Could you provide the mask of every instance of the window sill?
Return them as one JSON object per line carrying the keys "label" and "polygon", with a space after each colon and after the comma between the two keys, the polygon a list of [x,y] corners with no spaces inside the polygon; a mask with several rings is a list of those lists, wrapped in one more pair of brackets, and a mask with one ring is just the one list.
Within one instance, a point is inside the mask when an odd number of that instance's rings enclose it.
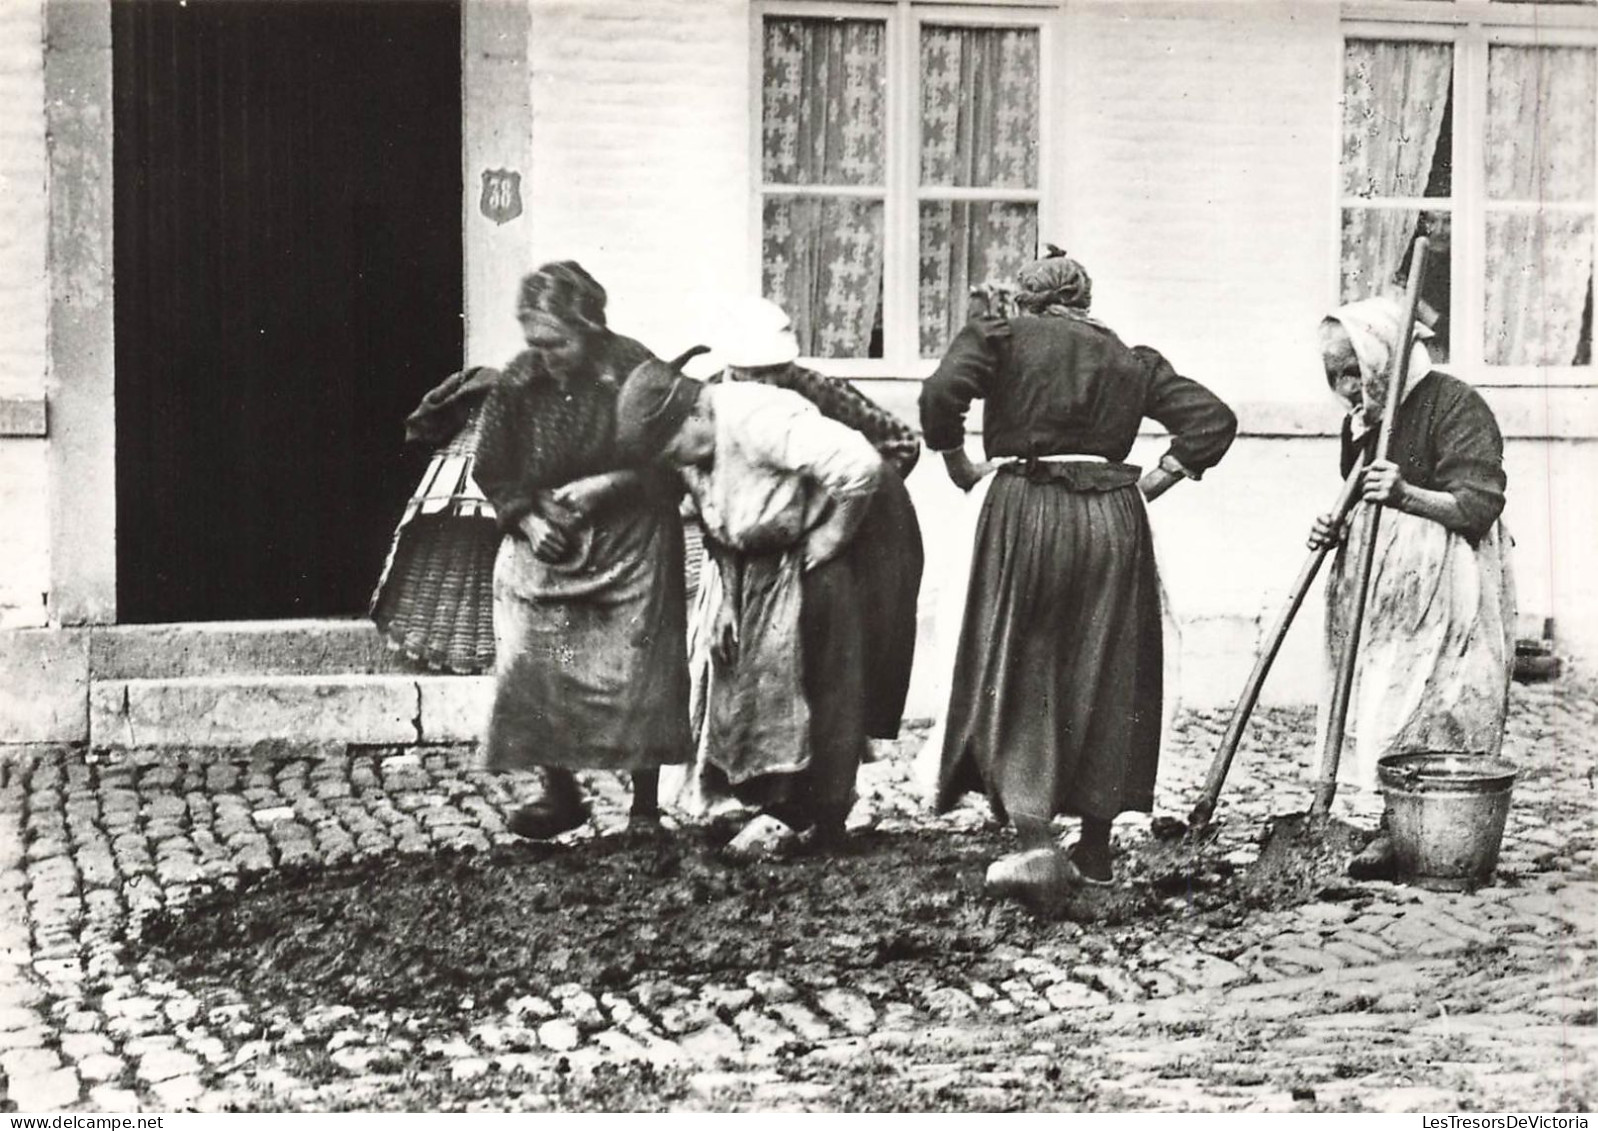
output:
{"label": "window sill", "polygon": [[938,359],[934,358],[902,363],[877,358],[859,359],[819,358],[801,357],[797,364],[828,376],[856,381],[922,381],[937,369]]}
{"label": "window sill", "polygon": [[1490,2],[1486,0],[1436,0],[1424,3],[1413,0],[1345,0],[1342,6],[1343,20],[1354,21],[1432,23],[1453,25],[1480,24],[1503,26],[1530,26],[1542,29],[1561,27],[1590,28],[1598,24],[1598,10],[1588,3],[1554,0],[1538,4]]}
{"label": "window sill", "polygon": [[[1494,411],[1505,439],[1517,441],[1598,441],[1598,385],[1525,388],[1485,387],[1478,389]],[[1246,438],[1269,439],[1334,438],[1339,434],[1342,414],[1329,398],[1325,401],[1240,401],[1231,403],[1239,418],[1239,435]],[[918,396],[922,381],[912,378],[856,378],[852,383],[884,409],[913,425],[919,425]],[[968,415],[967,434],[977,435],[981,433],[982,402],[976,401]],[[1162,427],[1146,421],[1139,435],[1164,435]]]}

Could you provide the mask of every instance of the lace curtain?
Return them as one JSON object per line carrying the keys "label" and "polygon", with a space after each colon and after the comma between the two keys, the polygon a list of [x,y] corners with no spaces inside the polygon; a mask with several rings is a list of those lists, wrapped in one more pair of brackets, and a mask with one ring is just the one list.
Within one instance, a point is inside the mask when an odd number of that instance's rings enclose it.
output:
{"label": "lace curtain", "polygon": [[[765,20],[763,61],[762,172],[766,185],[877,188],[885,183],[886,75],[886,31],[882,21],[777,18]],[[790,312],[803,354],[818,357],[862,357],[879,354],[884,230],[882,200],[874,195],[812,195],[768,194],[763,202],[763,292]]]}
{"label": "lace curtain", "polygon": [[1038,242],[1036,205],[1028,203],[925,201],[920,204],[920,232],[919,343],[922,357],[940,356],[967,317],[970,291],[979,287],[1010,284],[1021,267],[1034,257]]}
{"label": "lace curtain", "polygon": [[[1375,199],[1426,196],[1431,182],[1451,86],[1453,50],[1450,44],[1350,40],[1345,51],[1342,146],[1343,195]],[[1419,211],[1387,208],[1349,208],[1344,210],[1341,269],[1343,299],[1354,299],[1387,290],[1402,267],[1421,221]]]}
{"label": "lace curtain", "polygon": [[1034,188],[1037,184],[1038,82],[1038,34],[1032,29],[974,28],[925,26],[921,42],[921,184],[931,186]]}
{"label": "lace curtain", "polygon": [[[920,54],[920,179],[922,186],[1033,189],[1038,186],[1039,40],[1034,29],[944,27],[924,26]],[[919,207],[919,343],[922,356],[938,356],[966,318],[969,291],[975,286],[1010,281],[1018,268],[1034,256],[1038,243],[1036,203],[1024,202],[923,200]]]}
{"label": "lace curtain", "polygon": [[[1594,117],[1598,94],[1598,59],[1592,49],[1494,45],[1489,52],[1486,140],[1486,360],[1491,364],[1561,366],[1589,362],[1591,323],[1584,317],[1592,287],[1594,260]],[[1590,206],[1576,210],[1542,209],[1494,210],[1495,203],[1531,204],[1580,202]]]}

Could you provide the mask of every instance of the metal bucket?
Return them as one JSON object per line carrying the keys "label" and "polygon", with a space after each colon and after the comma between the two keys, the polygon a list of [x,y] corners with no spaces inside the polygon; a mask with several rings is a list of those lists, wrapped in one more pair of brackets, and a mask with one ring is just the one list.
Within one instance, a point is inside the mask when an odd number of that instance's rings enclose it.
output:
{"label": "metal bucket", "polygon": [[1394,848],[1397,877],[1430,890],[1469,890],[1490,882],[1496,867],[1517,769],[1499,758],[1465,753],[1429,752],[1391,755],[1378,760],[1378,775],[1385,798],[1388,829]]}

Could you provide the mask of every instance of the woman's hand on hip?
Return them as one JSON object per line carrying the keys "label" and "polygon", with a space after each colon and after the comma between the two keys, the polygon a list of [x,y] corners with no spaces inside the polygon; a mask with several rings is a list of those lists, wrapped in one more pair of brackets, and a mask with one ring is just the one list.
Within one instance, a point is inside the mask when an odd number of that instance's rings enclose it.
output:
{"label": "woman's hand on hip", "polygon": [[575,520],[592,519],[608,502],[621,496],[638,485],[638,477],[630,471],[618,471],[589,476],[570,481],[548,492],[552,503],[562,508]]}
{"label": "woman's hand on hip", "polygon": [[989,461],[973,462],[962,448],[943,453],[947,475],[962,492],[968,492],[984,477],[993,470],[993,463]]}
{"label": "woman's hand on hip", "polygon": [[602,492],[595,483],[593,478],[569,482],[549,491],[549,497],[552,503],[562,508],[575,519],[581,519],[590,516],[597,507],[602,497]]}
{"label": "woman's hand on hip", "polygon": [[1178,482],[1183,477],[1172,473],[1162,467],[1156,466],[1142,476],[1137,485],[1146,502],[1151,502],[1158,498]]}

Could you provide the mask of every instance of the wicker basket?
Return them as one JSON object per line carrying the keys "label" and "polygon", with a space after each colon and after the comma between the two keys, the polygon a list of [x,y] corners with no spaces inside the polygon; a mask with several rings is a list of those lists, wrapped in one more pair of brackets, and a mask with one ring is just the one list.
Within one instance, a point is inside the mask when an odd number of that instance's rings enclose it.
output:
{"label": "wicker basket", "polygon": [[493,569],[501,535],[495,521],[489,517],[440,514],[418,516],[399,531],[386,583],[380,587],[373,604],[371,616],[392,647],[431,670],[473,675],[489,670],[494,664]]}
{"label": "wicker basket", "polygon": [[454,439],[433,457],[397,528],[386,565],[370,604],[370,615],[391,646],[429,670],[475,675],[490,669],[494,664],[493,571],[501,535],[492,509],[471,477],[471,462],[476,449],[478,417],[475,413]]}
{"label": "wicker basket", "polygon": [[[428,670],[475,675],[490,670],[494,665],[493,572],[501,536],[492,508],[470,477],[477,441],[477,418],[475,414],[459,434],[433,457],[396,530],[388,558],[370,604],[370,616],[393,648]],[[687,596],[691,607],[706,565],[702,527],[696,518],[684,522],[684,561]]]}

